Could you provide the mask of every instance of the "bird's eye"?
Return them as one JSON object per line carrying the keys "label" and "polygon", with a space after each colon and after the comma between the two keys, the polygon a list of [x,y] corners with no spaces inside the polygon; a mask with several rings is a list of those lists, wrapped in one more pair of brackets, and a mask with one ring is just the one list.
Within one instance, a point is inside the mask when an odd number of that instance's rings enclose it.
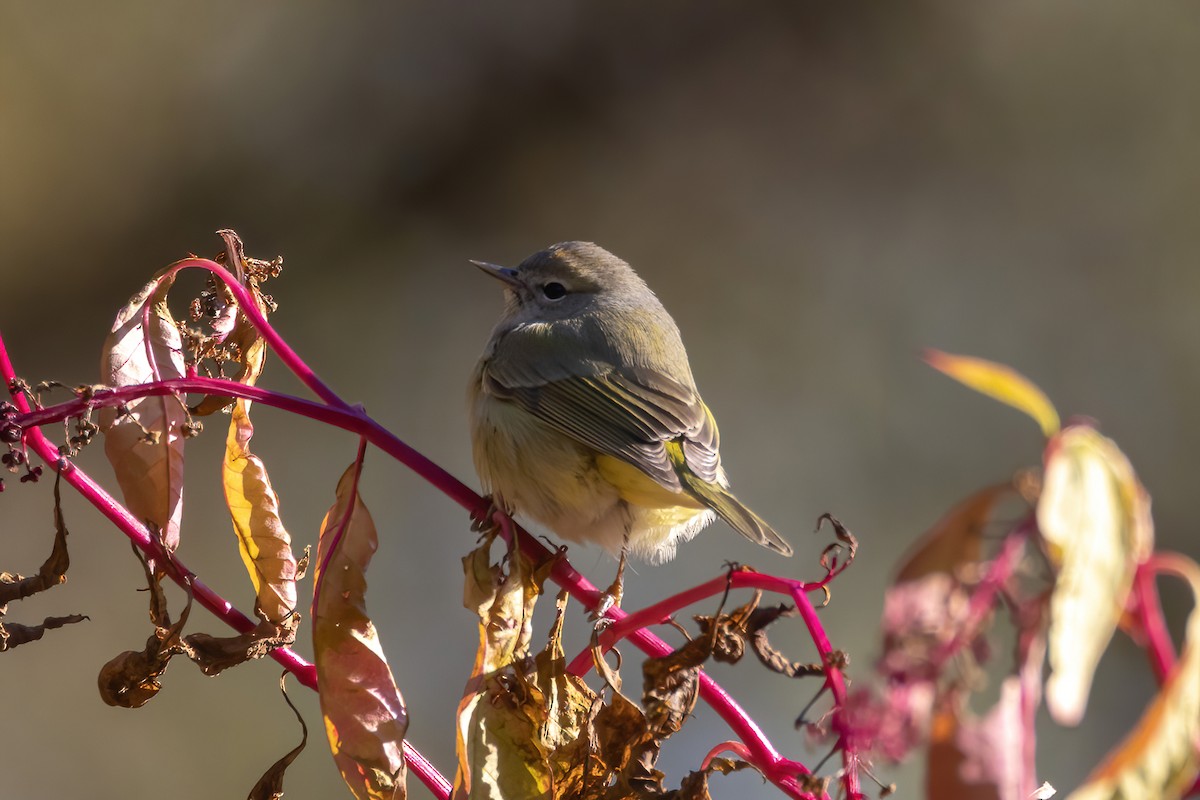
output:
{"label": "bird's eye", "polygon": [[544,295],[547,299],[554,301],[561,299],[567,294],[567,290],[561,283],[555,282],[550,282],[545,284],[541,287]]}

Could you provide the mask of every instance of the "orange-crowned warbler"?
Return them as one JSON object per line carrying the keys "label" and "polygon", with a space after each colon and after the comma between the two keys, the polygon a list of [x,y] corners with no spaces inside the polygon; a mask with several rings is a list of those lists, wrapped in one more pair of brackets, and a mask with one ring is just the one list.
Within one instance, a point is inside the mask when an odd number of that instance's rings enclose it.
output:
{"label": "orange-crowned warbler", "polygon": [[536,519],[567,540],[595,543],[657,563],[673,558],[678,543],[691,538],[718,516],[743,536],[778,553],[791,556],[792,548],[763,520],[734,497],[719,460],[717,423],[697,392],[677,327],[658,299],[627,263],[591,242],[563,242],[532,255],[515,268],[472,262],[505,285],[506,306],[475,370],[468,390],[475,467],[498,507]]}

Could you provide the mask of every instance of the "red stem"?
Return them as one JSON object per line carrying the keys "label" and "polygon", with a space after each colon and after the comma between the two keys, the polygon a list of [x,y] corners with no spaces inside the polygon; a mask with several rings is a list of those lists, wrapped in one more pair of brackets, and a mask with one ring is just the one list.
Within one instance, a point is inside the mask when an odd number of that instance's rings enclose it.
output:
{"label": "red stem", "polygon": [[1166,625],[1156,585],[1157,563],[1154,558],[1138,566],[1134,576],[1132,613],[1138,627],[1145,639],[1145,649],[1160,686],[1164,684],[1176,663],[1177,657],[1175,648]]}

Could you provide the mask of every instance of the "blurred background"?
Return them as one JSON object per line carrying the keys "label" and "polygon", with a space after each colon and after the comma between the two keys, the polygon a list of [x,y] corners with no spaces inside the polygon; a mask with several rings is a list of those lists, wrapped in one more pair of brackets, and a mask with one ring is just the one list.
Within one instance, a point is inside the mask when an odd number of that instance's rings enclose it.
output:
{"label": "blurred background", "polygon": [[[742,499],[791,536],[798,557],[784,561],[715,525],[665,567],[640,566],[626,581],[629,610],[716,575],[728,559],[803,578],[818,574],[813,520],[829,510],[860,537],[860,559],[836,585],[824,622],[864,683],[874,658],[883,590],[901,552],[959,498],[1040,459],[1040,435],[1029,419],[949,382],[918,361],[927,346],[1011,363],[1045,389],[1063,413],[1093,415],[1128,453],[1153,497],[1160,545],[1197,554],[1194,530],[1200,343],[1197,194],[1200,171],[1200,8],[1099,2],[963,4],[946,1],[897,4],[707,4],[565,3],[310,5],[263,3],[6,4],[0,15],[0,287],[0,330],[23,377],[94,382],[101,343],[116,311],[157,268],[189,253],[219,253],[218,227],[236,228],[254,257],[286,256],[285,274],[267,287],[280,304],[273,323],[325,380],[425,454],[474,485],[464,413],[466,379],[501,308],[498,288],[466,263],[469,257],[510,264],[557,240],[593,239],[633,263],[675,317],[688,344],[697,381],[722,426],[724,462]],[[8,609],[16,622],[81,611],[92,619],[0,657],[6,796],[240,797],[300,736],[277,691],[278,666],[263,660],[210,680],[182,660],[167,671],[163,693],[138,712],[104,707],[94,687],[100,665],[149,636],[140,568],[120,535],[74,495],[64,501],[73,561],[68,585]],[[477,625],[461,604],[461,557],[474,543],[465,513],[399,465],[372,453],[364,491],[383,538],[371,572],[370,606],[412,715],[412,742],[452,775],[455,707],[472,662]],[[348,436],[256,406],[254,448],[267,462],[296,546],[313,542],[355,442]],[[1119,635],[1104,659],[1082,728],[1041,727],[1039,778],[1070,789],[1136,720],[1154,687],[1141,652]],[[218,475],[225,420],[210,417],[206,434],[190,445],[182,560],[247,611],[252,598],[223,509]],[[751,664],[712,669],[785,752],[805,752],[793,722],[816,682],[790,683]],[[51,486],[10,483],[1,500],[0,569],[34,573],[51,544]],[[313,735],[286,779],[289,799],[346,796],[324,743],[314,695],[292,688]],[[704,705],[660,759],[671,786],[728,732]],[[713,779],[716,796],[777,797],[751,773]],[[573,549],[573,562],[598,584],[610,581],[615,562],[595,549]],[[921,795],[921,764],[880,771],[905,797]],[[813,656],[797,623],[775,639],[797,660]],[[269,361],[262,385],[295,392],[298,384]],[[78,462],[114,487],[99,445]],[[576,606],[569,621],[578,648],[588,628]],[[191,629],[223,633],[212,617],[197,611]],[[1189,602],[1166,594],[1176,629]]]}

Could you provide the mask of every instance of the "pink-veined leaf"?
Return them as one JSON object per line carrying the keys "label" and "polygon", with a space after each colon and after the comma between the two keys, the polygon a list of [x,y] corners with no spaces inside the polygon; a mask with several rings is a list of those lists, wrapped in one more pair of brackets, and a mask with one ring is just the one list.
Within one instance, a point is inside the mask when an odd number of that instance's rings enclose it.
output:
{"label": "pink-veined leaf", "polygon": [[295,612],[297,600],[297,561],[292,551],[290,537],[280,517],[279,503],[262,459],[250,452],[249,443],[254,431],[249,415],[250,402],[240,398],[233,406],[222,472],[224,490],[241,556],[255,589],[257,605],[264,618],[276,624],[281,624]]}
{"label": "pink-veined leaf", "polygon": [[1200,774],[1197,747],[1200,742],[1200,568],[1191,560],[1179,555],[1164,555],[1157,558],[1165,572],[1170,572],[1187,581],[1193,594],[1193,607],[1187,623],[1181,656],[1159,693],[1144,713],[1137,725],[1109,755],[1081,788],[1069,795],[1068,800],[1117,800],[1121,798],[1151,798],[1170,800],[1184,796]]}
{"label": "pink-veined leaf", "polygon": [[[165,547],[170,553],[178,546],[183,497],[184,453],[183,425],[188,416],[181,399],[174,396],[152,396],[129,401],[126,415],[106,407],[99,411],[99,426],[105,437],[105,451],[112,465],[129,511],[157,527]],[[121,309],[104,344],[101,363],[101,383],[112,386],[124,386],[183,377],[185,372],[182,338],[165,300],[175,276],[169,268],[160,272]]]}
{"label": "pink-veined leaf", "polygon": [[402,748],[408,722],[407,711],[386,660],[375,628],[365,609],[366,571],[378,544],[375,525],[357,490],[362,459],[349,467],[338,483],[335,502],[321,523],[313,606],[313,640],[321,709],[334,760],[354,796],[360,800],[406,797],[406,768]]}
{"label": "pink-veined leaf", "polygon": [[1060,428],[1059,415],[1045,394],[1024,376],[1007,366],[979,358],[951,354],[932,349],[926,351],[924,358],[929,365],[966,386],[1023,412],[1037,422],[1045,436],[1052,437]]}
{"label": "pink-veined leaf", "polygon": [[1050,606],[1049,654],[1051,674],[1046,687],[1046,703],[1051,714],[1060,724],[1075,725],[1083,718],[1094,671],[1124,611],[1137,565],[1147,557],[1154,543],[1149,497],[1125,456],[1113,442],[1088,425],[1072,425],[1053,438],[1046,447],[1044,484],[1037,508],[1038,526],[1057,574]]}

